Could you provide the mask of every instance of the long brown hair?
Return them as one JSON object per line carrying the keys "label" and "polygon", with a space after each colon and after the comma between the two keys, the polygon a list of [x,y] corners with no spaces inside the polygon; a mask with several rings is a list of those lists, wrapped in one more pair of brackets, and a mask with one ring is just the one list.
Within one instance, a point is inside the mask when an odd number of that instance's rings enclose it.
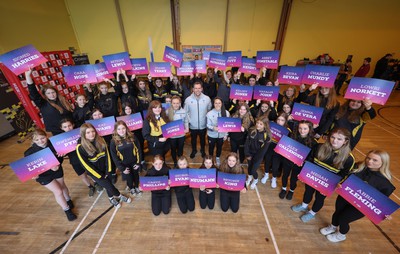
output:
{"label": "long brown hair", "polygon": [[298,129],[299,129],[300,124],[304,124],[308,126],[309,130],[309,134],[308,132],[306,139],[305,137],[305,145],[309,147],[313,144],[314,138],[315,133],[314,135],[313,123],[307,120],[303,120],[299,121],[297,129],[294,133],[294,136],[297,141],[299,137],[300,139],[301,137],[301,136]]}
{"label": "long brown hair", "polygon": [[161,109],[160,117],[167,123],[169,122],[169,118],[166,115],[165,111],[162,107],[162,103],[156,100],[152,100],[154,101],[151,101],[149,106],[146,118],[149,122],[153,123],[153,124],[156,129],[156,131],[159,131],[159,126],[158,128],[157,121],[155,115],[152,110],[154,108],[160,107]]}
{"label": "long brown hair", "polygon": [[[328,109],[332,109],[338,105],[339,103],[337,99],[335,90],[331,87],[330,89],[329,87],[329,93],[326,99],[327,100],[325,108]],[[318,107],[322,104],[325,99],[325,96],[321,94],[320,90],[321,88],[320,86],[316,95],[315,104],[314,106]]]}
{"label": "long brown hair", "polygon": [[329,133],[327,141],[319,147],[316,157],[318,160],[323,161],[327,159],[335,152],[330,142],[330,139],[333,134],[340,134],[344,136],[345,138],[345,142],[341,148],[337,151],[337,155],[334,159],[333,162],[333,166],[338,169],[342,169],[347,159],[350,155],[351,154],[350,141],[351,135],[350,131],[344,128],[336,128]]}
{"label": "long brown hair", "polygon": [[[240,164],[239,156],[234,152],[230,152],[226,157],[221,164],[220,169],[221,172],[228,173],[237,174],[241,174],[243,173],[243,169],[241,165]],[[229,167],[228,163],[228,159],[229,157],[233,157],[235,158],[237,162],[235,166],[233,168]]]}
{"label": "long brown hair", "polygon": [[357,101],[355,100],[347,100],[344,104],[340,106],[339,110],[335,117],[336,121],[337,120],[341,118],[348,113],[347,120],[351,123],[358,124],[360,121],[360,119],[365,110],[365,106],[362,103],[360,108],[356,110],[352,110],[349,105],[351,101]]}
{"label": "long brown hair", "polygon": [[[136,85],[138,92],[138,97],[141,96],[139,97],[145,98],[146,101],[150,102],[152,99],[152,95],[147,83],[143,78],[139,78],[136,84]],[[141,82],[143,82],[145,85],[145,89],[144,91],[140,89],[139,84]]]}
{"label": "long brown hair", "polygon": [[[106,150],[107,146],[107,145],[104,139],[100,136],[95,128],[92,124],[88,123],[85,123],[81,125],[80,130],[81,140],[81,144],[84,150],[91,156],[95,155],[94,154],[102,152]],[[87,129],[94,129],[96,134],[95,138],[94,143],[93,143],[88,140],[87,140],[85,135]]]}
{"label": "long brown hair", "polygon": [[[242,119],[242,124],[243,128],[247,131],[254,123],[254,119],[251,114],[250,109],[247,103],[239,103],[239,105],[236,111],[232,116],[232,117],[236,118],[240,118]],[[246,108],[246,112],[244,116],[242,117],[240,116],[240,112],[241,107],[245,107]]]}
{"label": "long brown hair", "polygon": [[[271,107],[268,101],[261,101],[259,110],[257,111],[256,118],[262,117],[263,116],[267,116],[268,118],[271,111]],[[263,113],[261,109],[261,106],[264,104],[266,104],[268,107],[267,111]]]}
{"label": "long brown hair", "polygon": [[254,126],[250,128],[249,133],[250,137],[254,138],[257,134],[257,127],[256,125],[258,121],[262,122],[264,125],[264,130],[267,134],[267,137],[271,137],[271,133],[269,125],[269,118],[267,116],[263,116],[261,117],[260,117],[255,120],[255,124]]}
{"label": "long brown hair", "polygon": [[[43,98],[53,107],[57,109],[60,113],[61,114],[63,114],[65,109],[66,110],[72,112],[73,110],[73,109],[72,105],[68,102],[64,96],[58,93],[57,89],[56,89],[52,86],[48,84],[46,84],[42,86],[41,91]],[[53,101],[49,100],[45,94],[46,91],[50,89],[53,90],[56,94],[57,96],[56,100],[57,98],[60,102],[62,106],[59,105]]]}
{"label": "long brown hair", "polygon": [[[124,121],[120,120],[114,124],[114,130],[112,134],[112,138],[114,141],[116,145],[121,145],[124,140],[128,142],[129,143],[133,143],[135,139],[135,138],[134,134],[130,131],[127,125]],[[123,125],[126,129],[126,134],[125,138],[121,137],[117,132],[117,128],[121,125]]]}

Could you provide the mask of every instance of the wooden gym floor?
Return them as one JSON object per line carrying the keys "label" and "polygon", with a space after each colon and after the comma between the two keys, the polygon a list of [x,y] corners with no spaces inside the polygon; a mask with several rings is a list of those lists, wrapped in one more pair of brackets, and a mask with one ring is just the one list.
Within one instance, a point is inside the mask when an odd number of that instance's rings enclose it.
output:
{"label": "wooden gym floor", "polygon": [[[105,193],[97,194],[93,198],[88,197],[88,188],[79,180],[67,160],[64,164],[65,179],[76,207],[78,218],[75,222],[69,222],[49,191],[32,180],[25,183],[20,182],[9,167],[0,168],[0,253],[60,253],[63,248],[66,253],[235,253],[400,253],[400,212],[395,212],[391,221],[384,221],[376,226],[366,218],[353,223],[345,241],[340,243],[331,243],[319,233],[319,228],[326,226],[330,221],[334,208],[336,194],[326,200],[324,208],[317,214],[316,219],[306,224],[300,221],[298,214],[291,211],[290,206],[301,201],[305,184],[300,183],[292,201],[278,199],[280,180],[276,189],[271,189],[269,180],[266,185],[259,183],[256,189],[241,195],[241,206],[237,215],[231,212],[223,213],[220,209],[218,191],[214,210],[202,210],[198,203],[198,191],[194,190],[197,210],[182,215],[177,206],[175,195],[172,196],[172,209],[169,215],[152,216],[149,193],[145,193],[139,198],[135,198],[131,204],[123,204],[119,210],[111,207]],[[390,153],[393,182],[397,189],[391,197],[395,202],[400,203],[400,162],[399,158],[400,128],[400,91],[394,91],[387,105],[383,107],[374,104],[375,110],[380,108],[378,117],[366,125],[361,142],[353,152],[357,160],[363,159],[366,152],[372,149],[384,149]],[[22,157],[31,142],[17,143],[18,138],[15,136],[0,143],[0,164],[14,161]],[[199,152],[192,164],[193,169],[199,167],[201,160]],[[190,140],[186,139],[185,154],[188,158],[190,152]],[[125,184],[119,176],[117,187],[124,191]],[[229,145],[225,142],[222,158],[229,150]],[[74,232],[76,236],[71,242],[71,236]],[[148,155],[147,162],[151,159]]]}

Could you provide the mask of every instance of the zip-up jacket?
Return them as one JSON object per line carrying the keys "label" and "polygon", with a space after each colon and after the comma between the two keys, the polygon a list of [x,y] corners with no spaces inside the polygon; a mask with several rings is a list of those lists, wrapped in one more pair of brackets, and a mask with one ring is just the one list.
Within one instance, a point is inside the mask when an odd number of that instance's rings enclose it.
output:
{"label": "zip-up jacket", "polygon": [[201,130],[206,128],[206,116],[207,112],[211,109],[211,102],[210,98],[202,93],[198,98],[192,93],[185,101],[185,111],[187,112],[189,120],[189,128],[192,129],[197,130]]}
{"label": "zip-up jacket", "polygon": [[[222,117],[222,115],[221,111],[218,111],[214,108],[208,112],[206,116],[207,120],[207,135],[212,138],[225,138],[223,137],[228,136],[228,132],[223,132],[215,131],[214,128],[218,126],[218,118],[221,117]],[[226,109],[226,117],[229,117],[230,115],[228,111]]]}
{"label": "zip-up jacket", "polygon": [[77,154],[80,162],[83,167],[84,167],[88,174],[98,179],[104,178],[108,175],[113,173],[112,171],[111,160],[109,152],[107,146],[105,150],[105,151],[95,153],[94,155],[89,155],[84,149],[80,143],[80,140],[78,140],[78,144],[76,148]]}
{"label": "zip-up jacket", "polygon": [[136,165],[140,165],[140,164],[142,160],[142,151],[139,142],[137,138],[135,138],[133,144],[132,142],[128,142],[124,139],[120,145],[116,145],[115,141],[111,139],[110,146],[110,150],[111,156],[117,168],[121,170],[122,171],[124,171],[126,167],[130,167]]}

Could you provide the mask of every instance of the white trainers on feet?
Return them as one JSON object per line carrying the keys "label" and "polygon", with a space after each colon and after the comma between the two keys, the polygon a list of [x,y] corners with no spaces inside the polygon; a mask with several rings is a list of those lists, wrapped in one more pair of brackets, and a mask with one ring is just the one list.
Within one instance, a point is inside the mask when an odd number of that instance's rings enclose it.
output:
{"label": "white trainers on feet", "polygon": [[277,187],[277,181],[276,177],[273,177],[271,180],[271,188],[273,188],[273,189]]}
{"label": "white trainers on feet", "polygon": [[131,188],[133,189],[130,189],[130,194],[135,197],[136,197],[136,195],[135,188]]}
{"label": "white trainers on feet", "polygon": [[346,240],[346,235],[344,234],[339,233],[341,232],[335,232],[337,233],[330,234],[326,236],[329,241],[334,242],[340,242]]}
{"label": "white trainers on feet", "polygon": [[325,227],[320,229],[320,233],[325,236],[336,232],[337,227],[332,225],[331,223],[329,226]]}
{"label": "white trainers on feet", "polygon": [[121,194],[119,197],[120,201],[127,203],[131,203],[131,201],[132,201],[130,197],[127,197]]}
{"label": "white trainers on feet", "polygon": [[246,186],[248,187],[250,184],[253,178],[253,176],[251,175],[249,175],[246,181]]}
{"label": "white trainers on feet", "polygon": [[218,166],[219,167],[221,163],[220,158],[221,157],[216,157],[216,166]]}
{"label": "white trainers on feet", "polygon": [[137,196],[141,196],[142,195],[142,191],[140,191],[140,189],[136,187],[135,190]]}
{"label": "white trainers on feet", "polygon": [[261,183],[263,184],[267,184],[266,183],[269,178],[269,174],[267,172],[263,175],[265,176],[261,179]]}
{"label": "white trainers on feet", "polygon": [[250,187],[253,191],[254,190],[259,180],[258,179],[254,179]]}

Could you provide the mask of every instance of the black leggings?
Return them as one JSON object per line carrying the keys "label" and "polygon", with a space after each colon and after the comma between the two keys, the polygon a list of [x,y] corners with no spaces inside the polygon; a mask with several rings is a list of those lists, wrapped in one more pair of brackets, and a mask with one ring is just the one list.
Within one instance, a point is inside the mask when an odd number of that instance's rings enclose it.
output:
{"label": "black leggings", "polygon": [[294,191],[296,189],[297,185],[298,175],[300,172],[302,168],[296,165],[292,162],[286,159],[283,159],[283,166],[282,183],[282,187],[287,187],[287,184],[289,176],[290,174],[290,190]]}
{"label": "black leggings", "polygon": [[205,153],[205,143],[206,133],[206,129],[196,130],[198,129],[190,129],[191,137],[192,152],[197,152],[197,136],[201,137],[200,138],[200,151],[203,153]]}
{"label": "black leggings", "polygon": [[232,212],[237,213],[239,209],[240,201],[240,191],[230,191],[222,189],[220,189],[220,203],[222,211],[227,212],[230,207],[232,211]]}
{"label": "black leggings", "polygon": [[171,156],[175,164],[177,161],[177,159],[183,155],[183,150],[184,146],[185,136],[178,138],[172,138],[170,139],[171,151]]}
{"label": "black leggings", "polygon": [[241,163],[243,163],[245,159],[244,146],[245,140],[236,140],[231,138],[230,140],[231,152],[233,152],[237,153],[239,151],[240,164]]}
{"label": "black leggings", "polygon": [[208,194],[204,191],[200,191],[199,189],[199,198],[200,206],[203,210],[204,209],[208,206],[209,209],[213,209],[215,204],[215,189],[210,189],[213,191],[209,194]]}
{"label": "black leggings", "polygon": [[168,214],[170,212],[171,202],[171,195],[170,191],[165,191],[165,192],[161,194],[159,193],[154,193],[152,192],[151,202],[152,206],[152,211],[154,215],[158,216],[161,212],[161,210],[164,214]]}
{"label": "black leggings", "polygon": [[220,157],[222,152],[222,148],[224,140],[223,138],[214,138],[208,137],[209,147],[209,155],[213,156],[214,148],[216,145],[216,157]]}
{"label": "black leggings", "polygon": [[339,231],[341,234],[345,234],[349,232],[350,228],[349,224],[354,221],[358,220],[364,217],[364,214],[363,214],[352,205],[345,200],[345,199],[340,196],[338,196],[335,205],[335,211],[333,215],[332,216],[332,225],[337,226],[339,226]]}
{"label": "black leggings", "polygon": [[114,196],[120,196],[120,193],[118,189],[113,185],[111,180],[111,176],[109,176],[105,178],[97,178],[90,175],[93,180],[98,184],[105,189],[109,198],[113,197]]}
{"label": "black leggings", "polygon": [[279,154],[278,154],[274,151],[273,150],[272,163],[272,176],[274,177],[278,177],[282,172],[281,167],[285,158]]}
{"label": "black leggings", "polygon": [[315,200],[314,202],[311,210],[316,213],[323,207],[326,196],[325,196],[318,191],[306,184],[305,187],[305,191],[303,197],[303,202],[307,204],[308,204],[311,202],[313,194],[315,193]]}
{"label": "black leggings", "polygon": [[133,167],[129,167],[130,169],[130,173],[126,174],[125,175],[122,170],[122,174],[124,175],[124,180],[125,178],[127,182],[127,186],[131,189],[135,187],[139,188],[139,172],[140,168],[139,168],[136,170],[133,169]]}
{"label": "black leggings", "polygon": [[195,207],[195,203],[192,188],[187,187],[189,188],[188,189],[183,191],[184,192],[176,192],[177,201],[179,208],[182,213],[187,213],[187,211],[194,211]]}

